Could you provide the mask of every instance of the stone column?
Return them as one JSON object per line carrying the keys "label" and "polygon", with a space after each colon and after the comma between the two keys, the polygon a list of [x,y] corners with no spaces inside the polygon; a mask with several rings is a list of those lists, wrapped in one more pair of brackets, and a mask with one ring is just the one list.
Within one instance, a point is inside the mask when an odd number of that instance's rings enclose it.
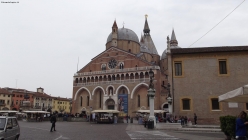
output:
{"label": "stone column", "polygon": [[150,112],[149,120],[153,120],[154,122],[154,127],[156,127],[156,117],[154,115],[154,103],[155,89],[151,89],[151,87],[148,91],[149,100]]}

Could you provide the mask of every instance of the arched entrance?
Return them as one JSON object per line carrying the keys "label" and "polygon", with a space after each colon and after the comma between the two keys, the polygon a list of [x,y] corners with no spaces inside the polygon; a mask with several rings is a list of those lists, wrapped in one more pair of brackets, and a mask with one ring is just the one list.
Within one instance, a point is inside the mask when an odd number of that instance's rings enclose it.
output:
{"label": "arched entrance", "polygon": [[105,103],[106,105],[108,110],[115,110],[115,101],[112,99],[107,99]]}

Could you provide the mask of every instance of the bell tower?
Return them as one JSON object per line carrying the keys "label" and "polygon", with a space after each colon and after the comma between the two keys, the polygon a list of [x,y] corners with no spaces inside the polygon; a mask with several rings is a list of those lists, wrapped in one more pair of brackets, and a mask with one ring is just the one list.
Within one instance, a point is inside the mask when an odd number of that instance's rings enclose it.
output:
{"label": "bell tower", "polygon": [[117,47],[117,41],[118,31],[118,27],[116,23],[116,20],[115,20],[113,25],[112,28],[112,39],[111,46]]}

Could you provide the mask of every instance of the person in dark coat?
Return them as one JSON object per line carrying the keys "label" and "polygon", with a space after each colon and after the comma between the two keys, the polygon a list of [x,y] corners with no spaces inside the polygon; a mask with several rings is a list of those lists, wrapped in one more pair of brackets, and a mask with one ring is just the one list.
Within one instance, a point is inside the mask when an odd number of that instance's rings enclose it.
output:
{"label": "person in dark coat", "polygon": [[247,113],[243,111],[242,111],[236,120],[236,139],[239,140],[246,140],[247,136],[246,138],[247,132],[247,127],[246,129],[248,122],[246,122]]}
{"label": "person in dark coat", "polygon": [[50,131],[51,132],[53,132],[53,130],[56,131],[55,128],[56,118],[55,114],[54,116],[53,114],[50,120],[50,121],[52,124]]}
{"label": "person in dark coat", "polygon": [[194,122],[196,126],[197,124],[197,116],[195,112],[194,114]]}

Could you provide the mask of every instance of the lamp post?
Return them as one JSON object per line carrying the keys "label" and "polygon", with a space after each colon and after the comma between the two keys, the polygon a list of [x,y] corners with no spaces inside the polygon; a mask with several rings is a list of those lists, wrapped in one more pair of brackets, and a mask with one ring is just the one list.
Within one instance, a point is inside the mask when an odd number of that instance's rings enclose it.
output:
{"label": "lamp post", "polygon": [[168,82],[166,89],[167,87],[168,92],[168,96],[167,99],[169,106],[169,113],[172,113],[172,104],[171,106],[172,102],[172,98],[170,92],[170,84]]}
{"label": "lamp post", "polygon": [[153,81],[154,75],[154,73],[151,68],[149,72],[150,82],[148,91],[149,103],[150,109],[150,113],[149,120],[155,121],[154,122],[154,128],[156,125],[156,119],[154,115],[154,101],[155,91]]}

